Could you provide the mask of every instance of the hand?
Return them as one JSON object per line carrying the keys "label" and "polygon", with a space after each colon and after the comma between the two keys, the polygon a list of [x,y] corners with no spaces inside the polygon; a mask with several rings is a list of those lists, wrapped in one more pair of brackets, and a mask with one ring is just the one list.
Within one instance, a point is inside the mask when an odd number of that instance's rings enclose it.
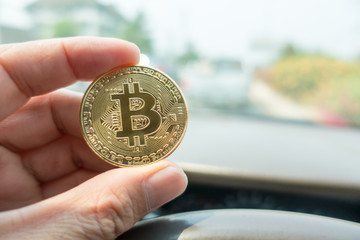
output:
{"label": "hand", "polygon": [[115,169],[100,159],[91,151],[83,140],[78,119],[81,95],[65,91],[53,91],[79,80],[90,80],[110,69],[120,65],[131,65],[137,63],[139,56],[137,47],[127,42],[114,39],[90,38],[70,38],[66,39],[48,40],[20,44],[0,45],[0,233],[1,239],[113,239],[128,229],[137,221],[145,215],[183,192],[187,184],[186,176],[180,168],[167,161],[163,161],[144,167]]}

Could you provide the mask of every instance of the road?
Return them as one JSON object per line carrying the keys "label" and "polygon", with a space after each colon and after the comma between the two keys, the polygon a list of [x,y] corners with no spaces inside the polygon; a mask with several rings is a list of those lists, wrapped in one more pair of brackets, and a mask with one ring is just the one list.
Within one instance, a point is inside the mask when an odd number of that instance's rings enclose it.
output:
{"label": "road", "polygon": [[273,177],[281,179],[290,179],[304,181],[312,181],[350,185],[360,188],[360,130],[348,128],[334,128],[316,125],[261,120],[247,117],[221,115],[214,112],[208,112],[202,114],[190,113],[188,129],[184,139],[180,146],[169,158],[181,164],[194,163],[222,169],[226,169],[250,176]]}

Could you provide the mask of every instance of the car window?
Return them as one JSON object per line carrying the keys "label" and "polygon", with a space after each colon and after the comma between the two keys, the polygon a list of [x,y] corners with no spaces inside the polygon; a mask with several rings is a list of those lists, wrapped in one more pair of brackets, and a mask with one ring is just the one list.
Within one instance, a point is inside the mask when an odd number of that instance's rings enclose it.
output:
{"label": "car window", "polygon": [[[300,1],[268,0],[241,1],[231,0],[219,1],[153,0],[120,1],[110,0],[19,0],[15,1],[0,1],[0,43],[20,42],[38,39],[86,35],[121,38],[136,43],[142,52],[141,64],[155,67],[165,72],[176,81],[183,91],[188,103],[190,118],[188,133],[175,158],[180,158],[193,163],[215,163],[219,166],[239,162],[235,167],[251,173],[297,176],[310,176],[314,178],[327,174],[329,179],[338,173],[340,182],[352,177],[358,179],[355,169],[360,170],[358,145],[360,117],[360,2],[353,0],[306,0]],[[81,82],[67,88],[84,92],[89,83]]]}

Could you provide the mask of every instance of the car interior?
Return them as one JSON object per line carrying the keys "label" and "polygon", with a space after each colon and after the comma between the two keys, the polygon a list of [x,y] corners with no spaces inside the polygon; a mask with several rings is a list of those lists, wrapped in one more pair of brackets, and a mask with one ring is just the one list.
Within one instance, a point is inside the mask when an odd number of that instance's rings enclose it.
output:
{"label": "car interior", "polygon": [[[351,0],[308,0],[296,1],[276,0],[174,1],[155,0],[151,1],[82,0],[62,1],[40,0],[22,0],[12,4],[0,0],[0,43],[20,42],[40,39],[86,35],[121,38],[137,44],[141,51],[140,65],[147,65],[165,72],[180,86],[187,101],[189,118],[187,131],[180,145],[168,158],[183,168],[188,177],[188,187],[183,194],[146,216],[131,229],[116,239],[245,239],[260,240],[299,239],[360,240],[360,2]],[[84,92],[90,83],[80,82],[68,87],[72,91]]]}

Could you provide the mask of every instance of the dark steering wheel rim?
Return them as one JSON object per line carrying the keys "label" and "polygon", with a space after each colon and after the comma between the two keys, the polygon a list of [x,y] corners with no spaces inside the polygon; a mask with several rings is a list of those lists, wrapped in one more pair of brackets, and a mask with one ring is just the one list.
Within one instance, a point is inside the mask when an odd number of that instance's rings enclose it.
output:
{"label": "dark steering wheel rim", "polygon": [[209,210],[189,212],[170,215],[141,221],[126,233],[116,239],[118,240],[127,239],[154,239],[158,240],[167,239],[192,239],[196,240],[215,239],[225,240],[230,239],[272,240],[302,240],[306,239],[315,240],[348,240],[360,239],[360,224],[348,221],[314,215],[290,212],[270,210],[230,209],[224,210]]}

